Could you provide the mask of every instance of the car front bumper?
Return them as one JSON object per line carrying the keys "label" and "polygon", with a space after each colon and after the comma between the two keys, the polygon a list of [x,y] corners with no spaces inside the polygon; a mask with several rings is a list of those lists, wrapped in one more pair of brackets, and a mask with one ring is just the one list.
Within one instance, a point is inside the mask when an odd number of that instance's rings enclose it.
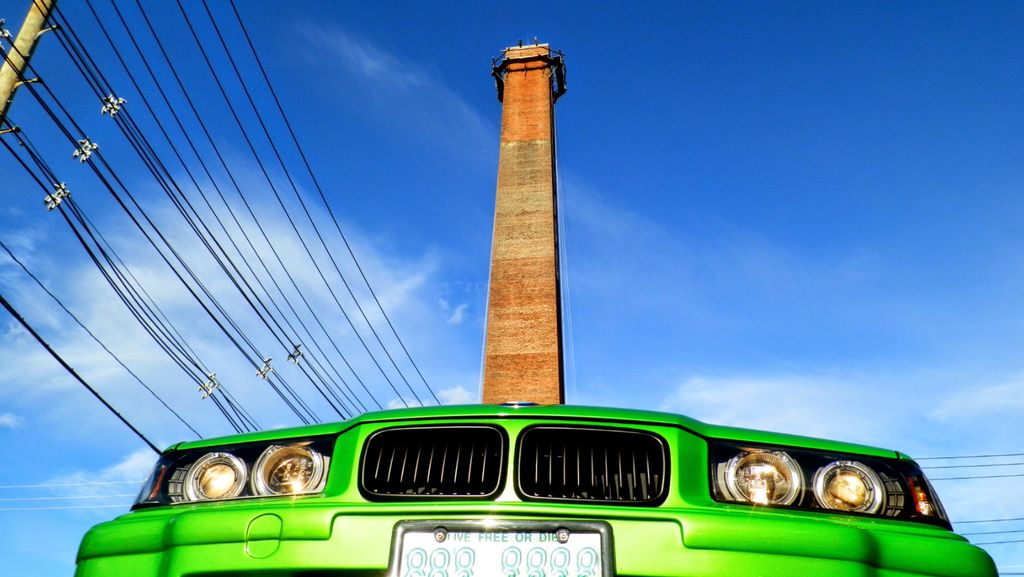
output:
{"label": "car front bumper", "polygon": [[229,503],[138,511],[93,528],[84,538],[79,551],[76,576],[191,577],[226,575],[310,576],[381,575],[388,570],[395,527],[399,522],[421,520],[528,520],[605,521],[610,527],[616,575],[694,577],[726,576],[759,577],[827,576],[832,577],[996,577],[996,569],[987,553],[943,529],[885,520],[840,519],[816,514],[781,514],[771,511],[743,509],[649,509],[551,504],[500,503],[394,503],[350,504],[307,499],[278,503]]}

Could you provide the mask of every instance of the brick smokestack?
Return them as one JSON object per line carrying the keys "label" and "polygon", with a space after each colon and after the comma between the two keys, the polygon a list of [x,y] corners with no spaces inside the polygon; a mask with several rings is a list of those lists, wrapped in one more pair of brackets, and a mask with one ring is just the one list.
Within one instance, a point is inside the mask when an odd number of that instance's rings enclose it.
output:
{"label": "brick smokestack", "polygon": [[499,99],[503,102],[502,123],[486,334],[483,384],[483,403],[529,401],[544,404],[564,404],[561,331],[553,103],[564,91],[564,69],[560,55],[552,55],[548,45],[536,45],[508,48],[494,67]]}

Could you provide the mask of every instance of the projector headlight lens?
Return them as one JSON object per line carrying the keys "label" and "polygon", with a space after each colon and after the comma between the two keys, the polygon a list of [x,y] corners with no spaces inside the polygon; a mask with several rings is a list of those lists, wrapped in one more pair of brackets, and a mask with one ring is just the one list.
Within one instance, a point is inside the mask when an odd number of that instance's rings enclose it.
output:
{"label": "projector headlight lens", "polygon": [[245,485],[247,476],[247,467],[243,461],[231,454],[218,452],[206,454],[192,464],[187,473],[184,490],[186,501],[201,501],[215,499],[226,499],[238,496],[242,491]]}
{"label": "projector headlight lens", "polygon": [[876,513],[881,509],[885,495],[882,482],[876,472],[862,463],[854,461],[835,461],[819,469],[815,474],[813,482],[815,499],[823,508],[844,511],[867,513]]}
{"label": "projector headlight lens", "polygon": [[727,490],[735,500],[744,501],[757,505],[790,505],[799,497],[803,484],[803,479],[800,469],[792,458],[783,451],[752,450],[741,453],[730,459],[725,468],[725,480]]}
{"label": "projector headlight lens", "polygon": [[325,458],[319,453],[306,445],[274,445],[267,448],[261,455],[255,466],[253,481],[255,492],[260,495],[294,495],[311,493],[321,491],[324,478]]}

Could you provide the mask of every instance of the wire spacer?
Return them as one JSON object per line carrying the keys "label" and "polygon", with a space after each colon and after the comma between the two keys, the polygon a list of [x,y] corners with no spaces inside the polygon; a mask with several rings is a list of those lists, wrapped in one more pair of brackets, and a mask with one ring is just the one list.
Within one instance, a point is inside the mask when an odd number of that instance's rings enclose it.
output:
{"label": "wire spacer", "polygon": [[80,163],[83,163],[90,158],[93,152],[99,149],[99,145],[90,141],[87,137],[78,141],[79,147],[74,151],[72,156],[78,159]]}
{"label": "wire spacer", "polygon": [[298,365],[300,359],[304,354],[301,348],[302,344],[296,344],[293,351],[288,355],[287,360],[292,363]]}
{"label": "wire spacer", "polygon": [[51,194],[47,194],[44,198],[44,203],[48,211],[52,211],[58,207],[64,199],[70,196],[70,192],[65,182],[53,183],[53,185],[55,192]]}
{"label": "wire spacer", "polygon": [[263,359],[263,364],[261,368],[257,370],[256,375],[264,380],[269,380],[269,374],[274,371],[270,364],[272,359],[269,357]]}
{"label": "wire spacer", "polygon": [[202,394],[201,398],[205,399],[211,396],[216,389],[219,388],[220,384],[216,378],[216,373],[207,373],[208,380],[199,386],[199,390]]}
{"label": "wire spacer", "polygon": [[126,102],[127,101],[123,98],[116,97],[113,93],[101,99],[104,104],[101,110],[101,115],[109,113],[112,118],[118,113]]}

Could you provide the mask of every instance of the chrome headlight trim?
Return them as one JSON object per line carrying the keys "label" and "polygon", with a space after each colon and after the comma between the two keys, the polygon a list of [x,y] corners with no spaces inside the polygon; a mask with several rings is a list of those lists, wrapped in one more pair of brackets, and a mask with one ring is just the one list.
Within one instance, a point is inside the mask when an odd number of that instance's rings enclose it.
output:
{"label": "chrome headlight trim", "polygon": [[[792,457],[783,451],[763,450],[742,451],[727,462],[725,468],[725,480],[727,490],[735,500],[759,505],[791,505],[798,499],[803,489],[804,481],[801,469]],[[779,497],[768,498],[768,502],[758,502],[741,484],[741,470],[757,460],[761,460],[765,466],[782,468],[779,472],[788,477],[789,488]]]}
{"label": "chrome headlight trim", "polygon": [[[204,455],[197,460],[189,467],[184,484],[184,496],[187,501],[204,501],[230,499],[239,496],[247,484],[248,478],[248,468],[244,461],[229,453],[223,452],[212,452]],[[222,465],[230,467],[235,472],[235,478],[228,490],[220,496],[212,497],[205,494],[199,483],[199,475],[207,469],[216,465]]]}
{"label": "chrome headlight trim", "polygon": [[[326,463],[327,459],[321,454],[310,447],[306,444],[271,445],[262,452],[254,467],[251,481],[254,494],[262,496],[280,496],[301,495],[322,492],[325,479]],[[292,492],[277,491],[271,486],[271,477],[275,471],[271,468],[281,465],[282,454],[287,452],[296,452],[309,458],[311,470],[308,478],[300,490]]]}

